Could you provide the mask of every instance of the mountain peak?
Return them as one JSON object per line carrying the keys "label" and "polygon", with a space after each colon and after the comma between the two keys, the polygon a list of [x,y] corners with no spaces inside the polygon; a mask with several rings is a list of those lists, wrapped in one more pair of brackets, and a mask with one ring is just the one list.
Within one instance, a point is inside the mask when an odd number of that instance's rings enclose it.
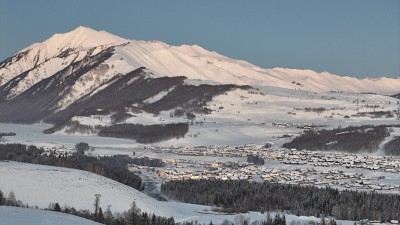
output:
{"label": "mountain peak", "polygon": [[85,48],[89,47],[93,47],[106,44],[111,44],[113,43],[126,41],[126,40],[117,36],[112,34],[105,31],[97,31],[93,29],[84,26],[80,26],[75,29],[69,32],[62,34],[56,34],[44,42],[42,43],[44,44],[47,42],[54,42],[55,45],[60,46],[66,46],[74,48],[84,47]]}
{"label": "mountain peak", "polygon": [[19,51],[18,53],[23,52],[29,50],[43,50],[47,53],[47,56],[51,56],[55,55],[59,53],[61,49],[76,48],[74,49],[89,48],[95,47],[101,45],[119,43],[128,41],[126,39],[122,38],[103,30],[99,31],[93,29],[88,27],[83,26],[79,26],[73,30],[65,33],[56,33],[46,40],[40,43],[35,43]]}
{"label": "mountain peak", "polygon": [[80,25],[82,26],[79,26],[72,31],[70,32],[97,32],[97,31],[91,28],[87,27]]}

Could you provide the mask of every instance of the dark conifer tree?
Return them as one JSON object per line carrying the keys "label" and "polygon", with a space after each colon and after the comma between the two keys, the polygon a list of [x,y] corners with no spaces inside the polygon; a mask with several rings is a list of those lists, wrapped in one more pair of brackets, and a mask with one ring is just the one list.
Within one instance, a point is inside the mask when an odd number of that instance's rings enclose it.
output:
{"label": "dark conifer tree", "polygon": [[55,203],[54,207],[54,211],[59,212],[61,212],[61,208],[59,204],[60,203]]}

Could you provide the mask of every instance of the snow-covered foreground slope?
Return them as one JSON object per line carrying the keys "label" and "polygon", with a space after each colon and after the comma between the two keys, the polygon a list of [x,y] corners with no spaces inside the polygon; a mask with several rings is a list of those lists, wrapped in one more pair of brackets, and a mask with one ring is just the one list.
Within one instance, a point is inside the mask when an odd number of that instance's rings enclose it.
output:
{"label": "snow-covered foreground slope", "polygon": [[[36,205],[42,208],[47,208],[50,202],[57,202],[62,206],[66,205],[75,207],[77,209],[88,209],[92,211],[94,198],[95,193],[101,194],[100,207],[105,208],[108,204],[112,205],[111,210],[114,212],[121,212],[127,210],[131,202],[135,201],[136,205],[143,211],[156,214],[161,216],[174,217],[176,222],[194,220],[204,223],[209,223],[211,220],[214,223],[220,223],[225,219],[233,221],[236,215],[225,215],[205,214],[201,212],[210,211],[212,207],[174,202],[164,202],[158,201],[134,189],[97,175],[83,171],[56,167],[2,161],[0,164],[0,189],[6,194],[13,190],[17,198],[27,204],[32,205]],[[75,217],[64,216],[58,213],[38,211],[30,209],[18,209],[6,207],[0,207],[0,225],[24,224],[25,217],[32,216],[32,221],[39,221],[39,223],[28,223],[31,224],[41,224],[42,219],[48,219],[51,225],[53,220],[59,218],[61,224],[65,221],[73,225],[72,221],[77,222],[76,224],[97,224],[88,222],[86,223],[84,219],[80,220]],[[299,221],[318,220],[316,217],[299,217],[287,214],[286,219],[289,223],[293,220]],[[253,221],[258,220],[265,219],[265,215],[257,212],[251,212],[244,215]],[[352,225],[351,221],[341,221],[343,225]]]}
{"label": "snow-covered foreground slope", "polygon": [[34,225],[73,225],[71,224],[78,225],[100,225],[100,224],[83,218],[71,215],[56,212],[27,208],[20,208],[12,207],[0,206],[0,225],[25,225],[29,224]]}
{"label": "snow-covered foreground slope", "polygon": [[104,210],[110,203],[113,211],[120,212],[128,210],[132,202],[135,201],[138,207],[147,212],[163,216],[168,216],[172,215],[176,216],[181,213],[164,202],[159,202],[136,190],[112,180],[89,172],[78,170],[63,168],[11,162],[0,162],[0,173],[2,178],[0,182],[0,189],[7,193],[13,190],[18,199],[30,205],[36,205],[42,208],[46,208],[50,202],[58,202],[61,206],[66,205],[80,209],[93,209],[94,194],[101,194],[101,206]]}

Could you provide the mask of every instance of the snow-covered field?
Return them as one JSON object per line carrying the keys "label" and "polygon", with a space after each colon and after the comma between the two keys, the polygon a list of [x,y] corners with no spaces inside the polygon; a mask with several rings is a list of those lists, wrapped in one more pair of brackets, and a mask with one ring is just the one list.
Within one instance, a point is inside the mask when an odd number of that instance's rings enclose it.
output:
{"label": "snow-covered field", "polygon": [[[234,91],[215,97],[208,105],[214,111],[207,115],[197,115],[184,138],[169,140],[153,144],[159,146],[193,146],[258,144],[264,144],[268,141],[273,142],[278,146],[290,140],[281,137],[285,135],[296,136],[304,131],[295,126],[300,125],[319,125],[324,126],[328,129],[340,126],[345,127],[350,125],[357,126],[368,124],[378,125],[383,124],[400,124],[400,120],[395,117],[388,118],[384,117],[380,118],[360,117],[351,116],[361,112],[379,110],[396,112],[400,107],[395,99],[386,96],[378,95],[339,93],[311,93],[306,91],[290,90],[284,90],[280,88],[260,88],[259,94],[251,93],[241,90]],[[93,154],[131,154],[133,148],[143,146],[134,140],[99,137],[94,134],[68,134],[63,130],[51,135],[43,134],[43,131],[52,125],[42,124],[25,125],[15,124],[0,124],[0,132],[15,132],[16,136],[4,137],[4,142],[9,143],[15,142],[44,147],[63,147],[73,148],[76,143],[85,142],[96,148]],[[156,124],[186,122],[186,118],[170,118],[170,111],[163,111],[157,116],[144,112],[136,114],[125,122],[136,124]],[[91,117],[76,117],[72,119],[86,125],[111,125],[110,116],[93,116]],[[314,108],[321,107],[326,108],[326,111],[319,113],[300,110],[295,108],[303,109],[307,107]],[[367,108],[372,105],[379,105],[378,109]],[[385,142],[390,140],[397,133],[393,133]],[[281,124],[289,126],[275,125]]]}
{"label": "snow-covered field", "polygon": [[[286,140],[276,138],[285,135],[297,135],[304,130],[296,128],[296,125],[320,125],[328,128],[345,127],[350,125],[357,126],[368,124],[400,124],[396,114],[390,118],[383,117],[379,118],[373,118],[366,116],[356,117],[357,113],[363,112],[386,111],[397,112],[400,106],[395,99],[384,95],[344,93],[318,93],[299,90],[268,87],[258,87],[259,90],[235,90],[216,97],[207,105],[213,110],[211,114],[205,115],[197,115],[193,125],[189,127],[189,131],[185,138],[175,139],[156,144],[165,146],[174,145],[188,146],[205,145],[221,145],[260,144],[270,141],[280,144]],[[174,122],[169,117],[169,111],[159,113],[161,114],[153,120],[160,120],[164,123]],[[327,109],[321,113],[313,112],[304,112],[306,107],[311,108],[322,108]],[[290,126],[274,126],[279,123]],[[136,122],[140,122],[140,116],[137,116]],[[378,108],[372,110],[371,105]]]}
{"label": "snow-covered field", "polygon": [[1,176],[0,189],[7,193],[13,190],[18,199],[28,204],[42,208],[48,207],[49,203],[54,202],[58,202],[61,206],[66,205],[80,209],[93,209],[94,194],[101,194],[101,206],[104,210],[110,203],[112,207],[112,211],[120,212],[128,210],[131,203],[135,201],[139,208],[150,213],[154,213],[165,216],[181,214],[163,202],[158,202],[134,189],[107,178],[85,171],[56,167],[10,162],[0,162],[0,172]]}
{"label": "snow-covered field", "polygon": [[41,210],[28,208],[18,208],[14,207],[0,206],[0,225],[29,225],[27,224],[35,225],[73,225],[71,224],[78,225],[98,225],[100,224],[80,217],[78,217],[62,213]]}
{"label": "snow-covered field", "polygon": [[[237,90],[215,97],[207,106],[213,110],[211,114],[203,115],[198,114],[190,126],[185,138],[170,140],[155,144],[166,146],[230,145],[251,144],[260,144],[270,141],[280,144],[286,141],[278,138],[284,135],[297,135],[303,131],[295,125],[322,125],[328,128],[345,127],[351,125],[357,126],[365,124],[400,124],[397,113],[400,107],[397,100],[387,96],[371,94],[337,93],[319,93],[307,91],[272,87],[258,87],[258,90]],[[97,137],[93,134],[69,134],[62,130],[52,135],[45,135],[41,132],[51,126],[44,124],[25,125],[5,124],[0,124],[0,132],[14,132],[18,135],[11,137],[5,137],[6,142],[18,142],[28,144],[36,144],[40,146],[58,146],[73,147],[75,143],[83,141],[97,148],[130,148],[138,144],[133,140]],[[135,114],[124,122],[128,123],[149,125],[154,124],[180,123],[188,121],[182,117],[176,118],[170,116],[171,111],[163,111],[158,115],[143,112]],[[108,116],[74,117],[73,120],[85,125],[100,125],[104,126],[112,124],[109,114]],[[358,112],[391,111],[395,117],[388,117],[373,118],[366,116],[355,116]],[[304,112],[306,107],[311,108],[322,108],[327,109],[319,113],[315,112]],[[286,124],[291,126],[276,126],[277,123]]]}
{"label": "snow-covered field", "polygon": [[86,142],[93,146],[102,146],[128,148],[133,146],[131,145],[137,143],[133,140],[112,138],[99,137],[95,135],[70,135],[66,134],[54,135],[43,134],[43,130],[51,127],[51,125],[45,124],[34,124],[30,125],[22,124],[0,124],[0,132],[15,132],[17,136],[9,136],[3,137],[5,143],[21,143],[29,145],[35,145],[43,147],[60,147],[62,146],[72,148],[74,147],[76,143],[82,142]]}
{"label": "snow-covered field", "polygon": [[[175,202],[158,201],[134,189],[98,175],[83,171],[56,167],[28,164],[13,162],[0,162],[0,172],[1,176],[0,185],[0,189],[7,195],[12,189],[17,198],[27,204],[44,208],[48,207],[50,202],[57,202],[62,206],[66,205],[74,207],[78,209],[88,209],[93,211],[94,194],[101,194],[100,206],[105,209],[108,204],[112,205],[111,210],[114,212],[121,212],[127,210],[133,200],[142,211],[156,214],[161,216],[174,217],[176,221],[180,221],[195,220],[199,222],[206,223],[213,221],[213,223],[220,223],[225,219],[233,221],[236,215],[224,215],[206,214],[202,212],[211,211],[211,207],[198,205]],[[25,216],[16,216],[20,215],[34,216],[39,221],[45,218],[49,219],[51,224],[53,218],[58,218],[58,213],[45,212],[27,209],[17,209],[5,207],[0,207],[0,225],[23,224]],[[265,215],[258,212],[251,212],[244,215],[252,220],[250,221],[265,219]],[[286,218],[288,222],[295,220],[305,221],[318,219],[314,217],[299,217],[288,214]],[[343,225],[351,225],[351,221],[341,221]],[[94,223],[86,223],[80,222],[83,224],[96,224]],[[61,215],[60,221],[65,219]],[[3,221],[11,221],[9,224]],[[33,224],[44,224],[42,223],[30,223]]]}

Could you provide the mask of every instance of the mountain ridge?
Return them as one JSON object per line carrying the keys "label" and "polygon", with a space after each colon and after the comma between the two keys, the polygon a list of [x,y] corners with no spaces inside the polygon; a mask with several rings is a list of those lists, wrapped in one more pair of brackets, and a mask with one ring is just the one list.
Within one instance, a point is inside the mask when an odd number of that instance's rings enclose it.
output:
{"label": "mountain ridge", "polygon": [[[369,99],[385,99],[388,104],[392,101],[381,95],[361,97],[361,93],[373,94],[391,92],[398,93],[400,89],[400,79],[359,79],[334,75],[326,72],[320,73],[310,70],[300,70],[283,68],[265,69],[244,61],[229,58],[216,52],[207,50],[197,45],[172,46],[160,41],[140,41],[123,39],[104,31],[97,31],[83,27],[78,28],[65,34],[57,34],[40,44],[34,44],[0,63],[0,122],[11,123],[30,123],[43,122],[55,125],[49,132],[59,131],[69,124],[74,124],[72,118],[96,116],[100,114],[111,118],[106,125],[113,125],[127,121],[134,121],[139,124],[144,123],[133,119],[148,115],[159,120],[153,122],[160,125],[168,122],[193,123],[194,118],[217,113],[220,117],[233,118],[249,122],[253,121],[244,114],[243,110],[250,114],[263,112],[270,107],[268,96],[278,99],[274,105],[278,104],[275,109],[277,113],[289,98],[295,97],[300,101],[316,99],[312,103],[318,104],[317,95],[321,101],[331,101],[328,106],[339,100],[346,104],[356,96],[362,98],[361,102],[369,102]],[[296,117],[296,111],[303,106],[296,103],[293,110],[285,112],[288,117]],[[223,103],[217,106],[216,98],[224,99]],[[358,107],[359,98],[352,101]],[[241,105],[242,109],[238,111],[236,104]],[[327,92],[338,93],[334,96]],[[370,103],[377,104],[374,100]]]}
{"label": "mountain ridge", "polygon": [[160,41],[141,41],[124,39],[104,31],[96,31],[90,28],[80,26],[74,30],[63,34],[56,34],[43,42],[34,44],[24,49],[0,63],[0,85],[3,85],[14,77],[29,70],[33,70],[28,77],[36,77],[36,80],[31,78],[25,82],[26,88],[22,88],[14,94],[18,94],[28,88],[43,76],[49,76],[64,68],[76,59],[80,59],[86,55],[96,53],[109,46],[120,46],[115,48],[115,53],[106,64],[115,66],[120,74],[124,74],[144,66],[158,76],[185,76],[189,79],[216,82],[223,84],[274,86],[284,88],[317,91],[341,91],[354,92],[395,93],[400,90],[400,79],[388,78],[371,79],[369,78],[359,79],[347,76],[343,77],[326,72],[319,73],[311,70],[306,70],[282,68],[265,69],[242,60],[231,59],[216,52],[207,50],[197,45],[190,45],[172,46]]}

